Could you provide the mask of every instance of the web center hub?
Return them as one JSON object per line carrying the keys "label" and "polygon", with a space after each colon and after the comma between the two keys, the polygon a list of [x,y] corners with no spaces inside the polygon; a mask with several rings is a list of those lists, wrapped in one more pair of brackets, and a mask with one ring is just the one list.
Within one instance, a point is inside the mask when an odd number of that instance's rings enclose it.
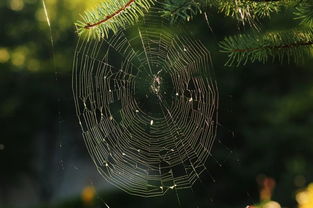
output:
{"label": "web center hub", "polygon": [[161,84],[162,80],[160,76],[156,75],[153,76],[153,77],[151,86],[150,86],[153,93],[155,94],[159,94],[161,88]]}

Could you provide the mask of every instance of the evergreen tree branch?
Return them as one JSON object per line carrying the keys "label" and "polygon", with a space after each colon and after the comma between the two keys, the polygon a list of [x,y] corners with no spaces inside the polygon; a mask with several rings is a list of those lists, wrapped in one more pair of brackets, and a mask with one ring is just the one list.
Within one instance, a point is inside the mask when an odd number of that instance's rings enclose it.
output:
{"label": "evergreen tree branch", "polygon": [[270,58],[274,59],[278,59],[282,62],[286,58],[289,62],[292,57],[296,63],[300,61],[309,53],[313,46],[313,30],[311,29],[303,30],[296,29],[289,31],[278,32],[274,32],[263,34],[246,34],[228,37],[220,42],[221,52],[228,53],[229,58],[226,64],[227,66],[245,64],[249,61],[253,62],[255,61],[266,62]]}
{"label": "evergreen tree branch", "polygon": [[126,5],[119,9],[117,11],[112,14],[107,16],[102,20],[99,21],[95,23],[87,23],[85,27],[83,28],[88,29],[90,29],[91,28],[99,25],[106,22],[107,21],[113,18],[117,15],[124,11],[130,6],[132,6],[130,5],[136,1],[134,0],[130,0]]}
{"label": "evergreen tree branch", "polygon": [[272,13],[277,12],[283,7],[290,6],[294,3],[301,0],[164,0],[164,7],[163,16],[167,16],[171,18],[173,23],[180,19],[189,21],[193,16],[197,15],[209,7],[213,7],[217,8],[219,12],[236,19],[244,24],[247,23],[254,25],[254,20],[258,18],[262,18],[270,16]]}
{"label": "evergreen tree branch", "polygon": [[157,3],[161,5],[161,15],[171,18],[173,23],[182,20],[188,21],[196,15],[200,14],[205,9],[209,7],[215,7],[227,16],[233,17],[243,23],[243,24],[247,22],[254,26],[254,19],[270,16],[271,13],[279,11],[282,6],[289,5],[290,2],[296,2],[301,0],[118,0],[120,1],[112,0],[104,0],[94,10],[86,11],[80,20],[76,24],[78,34],[81,35],[86,34],[88,38],[93,37],[99,38],[107,37],[111,30],[115,33],[119,30],[136,23],[139,17],[149,10],[151,6]]}
{"label": "evergreen tree branch", "polygon": [[179,21],[179,20],[188,21],[198,14],[202,12],[203,5],[201,0],[165,0],[163,4],[163,6],[164,10],[160,13],[162,13],[162,16],[170,18],[172,23],[175,23]]}
{"label": "evergreen tree branch", "polygon": [[220,12],[225,14],[226,16],[230,16],[236,19],[244,24],[247,23],[254,25],[254,20],[260,18],[269,17],[272,13],[280,11],[282,7],[287,7],[292,5],[299,0],[211,0],[211,5],[217,7]]}
{"label": "evergreen tree branch", "polygon": [[304,3],[298,4],[300,5],[296,8],[296,12],[293,13],[296,15],[296,19],[297,19],[301,20],[301,24],[308,25],[309,27],[313,27],[313,1],[311,0],[306,0],[302,2]]}
{"label": "evergreen tree branch", "polygon": [[79,35],[86,35],[89,39],[91,37],[100,39],[108,36],[109,32],[112,31],[115,33],[119,30],[136,23],[139,17],[143,16],[157,0],[118,0],[120,1],[112,0],[106,0],[101,3],[93,10],[87,11],[82,15],[80,20],[76,23],[77,31]]}

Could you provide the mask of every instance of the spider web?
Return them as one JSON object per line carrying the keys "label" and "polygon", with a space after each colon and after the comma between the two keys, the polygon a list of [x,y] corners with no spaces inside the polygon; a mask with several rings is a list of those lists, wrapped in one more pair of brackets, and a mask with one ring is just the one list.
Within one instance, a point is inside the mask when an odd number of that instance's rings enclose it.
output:
{"label": "spider web", "polygon": [[131,35],[123,31],[113,35],[109,38],[98,41],[88,41],[81,38],[78,42],[74,57],[73,72],[73,92],[77,115],[87,149],[100,174],[110,183],[130,194],[145,197],[162,196],[170,190],[188,189],[192,187],[206,169],[205,163],[209,156],[216,136],[218,97],[217,85],[213,74],[209,52],[200,41],[196,41],[185,35],[178,36],[166,28],[165,24],[153,17],[146,17],[141,25],[135,27],[130,31]]}

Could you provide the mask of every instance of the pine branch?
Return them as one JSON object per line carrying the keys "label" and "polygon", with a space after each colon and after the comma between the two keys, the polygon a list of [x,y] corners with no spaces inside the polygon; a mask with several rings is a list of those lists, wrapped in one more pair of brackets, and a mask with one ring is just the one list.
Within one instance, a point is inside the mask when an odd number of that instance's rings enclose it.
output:
{"label": "pine branch", "polygon": [[112,14],[107,16],[102,20],[99,21],[95,23],[92,23],[88,22],[84,28],[87,29],[91,29],[89,28],[95,27],[101,24],[106,22],[107,21],[108,21],[118,15],[122,12],[126,10],[129,7],[136,1],[134,0],[130,0],[129,2],[119,9]]}
{"label": "pine branch", "polygon": [[170,18],[173,23],[182,20],[188,21],[196,15],[200,14],[205,9],[210,6],[213,7],[217,7],[219,11],[225,13],[226,16],[230,16],[235,18],[243,23],[248,22],[253,25],[256,18],[269,16],[271,13],[279,11],[282,6],[286,6],[290,2],[295,2],[300,0],[118,0],[120,1],[112,0],[104,0],[94,10],[86,11],[79,21],[76,24],[78,35],[87,35],[88,38],[93,37],[100,39],[100,38],[107,37],[111,30],[115,33],[119,30],[136,23],[141,16],[150,9],[150,7],[158,2],[162,7],[161,15]]}
{"label": "pine branch", "polygon": [[179,20],[183,20],[188,21],[192,18],[208,8],[209,7],[213,7],[217,8],[219,12],[223,13],[227,16],[233,17],[244,24],[247,23],[253,25],[255,19],[260,18],[269,17],[272,13],[280,11],[281,8],[292,5],[292,3],[300,1],[298,0],[164,0],[164,7],[163,15],[171,18],[172,22],[176,22]]}
{"label": "pine branch", "polygon": [[296,9],[296,12],[293,13],[296,15],[296,19],[297,19],[301,20],[301,24],[308,25],[309,27],[313,27],[313,1],[311,0],[305,0],[304,2],[299,5]]}
{"label": "pine branch", "polygon": [[[108,36],[110,31],[114,33],[128,26],[136,23],[139,17],[143,16],[155,3],[162,9],[157,11],[162,15],[171,18],[173,23],[181,20],[185,20],[189,21],[193,17],[209,7],[215,7],[227,16],[231,16],[242,22],[243,24],[247,22],[254,26],[254,20],[263,17],[268,17],[274,12],[278,12],[282,7],[293,6],[297,5],[297,18],[302,20],[302,24],[313,25],[313,3],[308,0],[122,0],[118,1],[112,0],[105,0],[94,10],[85,12],[81,21],[76,22],[77,30],[80,35],[87,35],[88,38],[94,37],[100,39]],[[229,58],[227,65],[246,63],[249,61],[255,62],[256,60],[264,62],[270,58],[282,60],[286,58],[290,60],[292,56],[298,62],[309,50],[313,44],[313,34],[312,30],[294,30],[287,32],[270,33],[262,34],[246,34],[226,38],[220,44],[222,51],[229,54]]]}
{"label": "pine branch", "polygon": [[138,18],[144,15],[157,0],[118,0],[120,1],[112,0],[105,0],[97,6],[95,10],[87,11],[82,15],[81,20],[76,23],[77,31],[79,35],[87,35],[88,38],[96,38],[100,39],[108,36],[109,32],[112,31],[115,33],[119,30],[124,28],[137,22]]}
{"label": "pine branch", "polygon": [[263,34],[255,34],[257,33],[233,36],[226,38],[220,42],[221,52],[228,53],[229,59],[226,64],[227,66],[245,64],[249,61],[253,62],[255,61],[266,62],[269,58],[276,59],[282,61],[286,58],[289,62],[292,58],[296,63],[304,59],[305,55],[309,54],[313,46],[313,29],[303,30],[295,29],[291,31],[274,32]]}
{"label": "pine branch", "polygon": [[217,7],[220,12],[225,14],[226,16],[230,16],[243,23],[243,24],[248,23],[252,25],[254,24],[254,20],[260,18],[269,17],[272,13],[280,11],[282,7],[290,6],[291,4],[299,0],[211,0],[211,5]]}
{"label": "pine branch", "polygon": [[167,17],[170,18],[172,23],[175,23],[181,21],[179,20],[189,21],[195,16],[200,13],[202,12],[202,7],[204,6],[202,3],[203,0],[165,0],[163,6],[164,10],[161,12],[163,17]]}

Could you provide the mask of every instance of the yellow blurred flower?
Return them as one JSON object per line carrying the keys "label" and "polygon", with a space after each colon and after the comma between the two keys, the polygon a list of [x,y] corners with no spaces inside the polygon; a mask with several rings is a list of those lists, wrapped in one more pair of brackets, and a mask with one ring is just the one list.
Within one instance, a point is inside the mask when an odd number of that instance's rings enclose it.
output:
{"label": "yellow blurred flower", "polygon": [[83,202],[87,205],[93,204],[92,203],[96,194],[95,188],[92,186],[88,186],[86,187],[82,190],[81,197]]}
{"label": "yellow blurred flower", "polygon": [[311,183],[307,188],[302,191],[298,192],[296,196],[296,199],[298,203],[298,208],[312,208],[313,206],[313,183]]}

